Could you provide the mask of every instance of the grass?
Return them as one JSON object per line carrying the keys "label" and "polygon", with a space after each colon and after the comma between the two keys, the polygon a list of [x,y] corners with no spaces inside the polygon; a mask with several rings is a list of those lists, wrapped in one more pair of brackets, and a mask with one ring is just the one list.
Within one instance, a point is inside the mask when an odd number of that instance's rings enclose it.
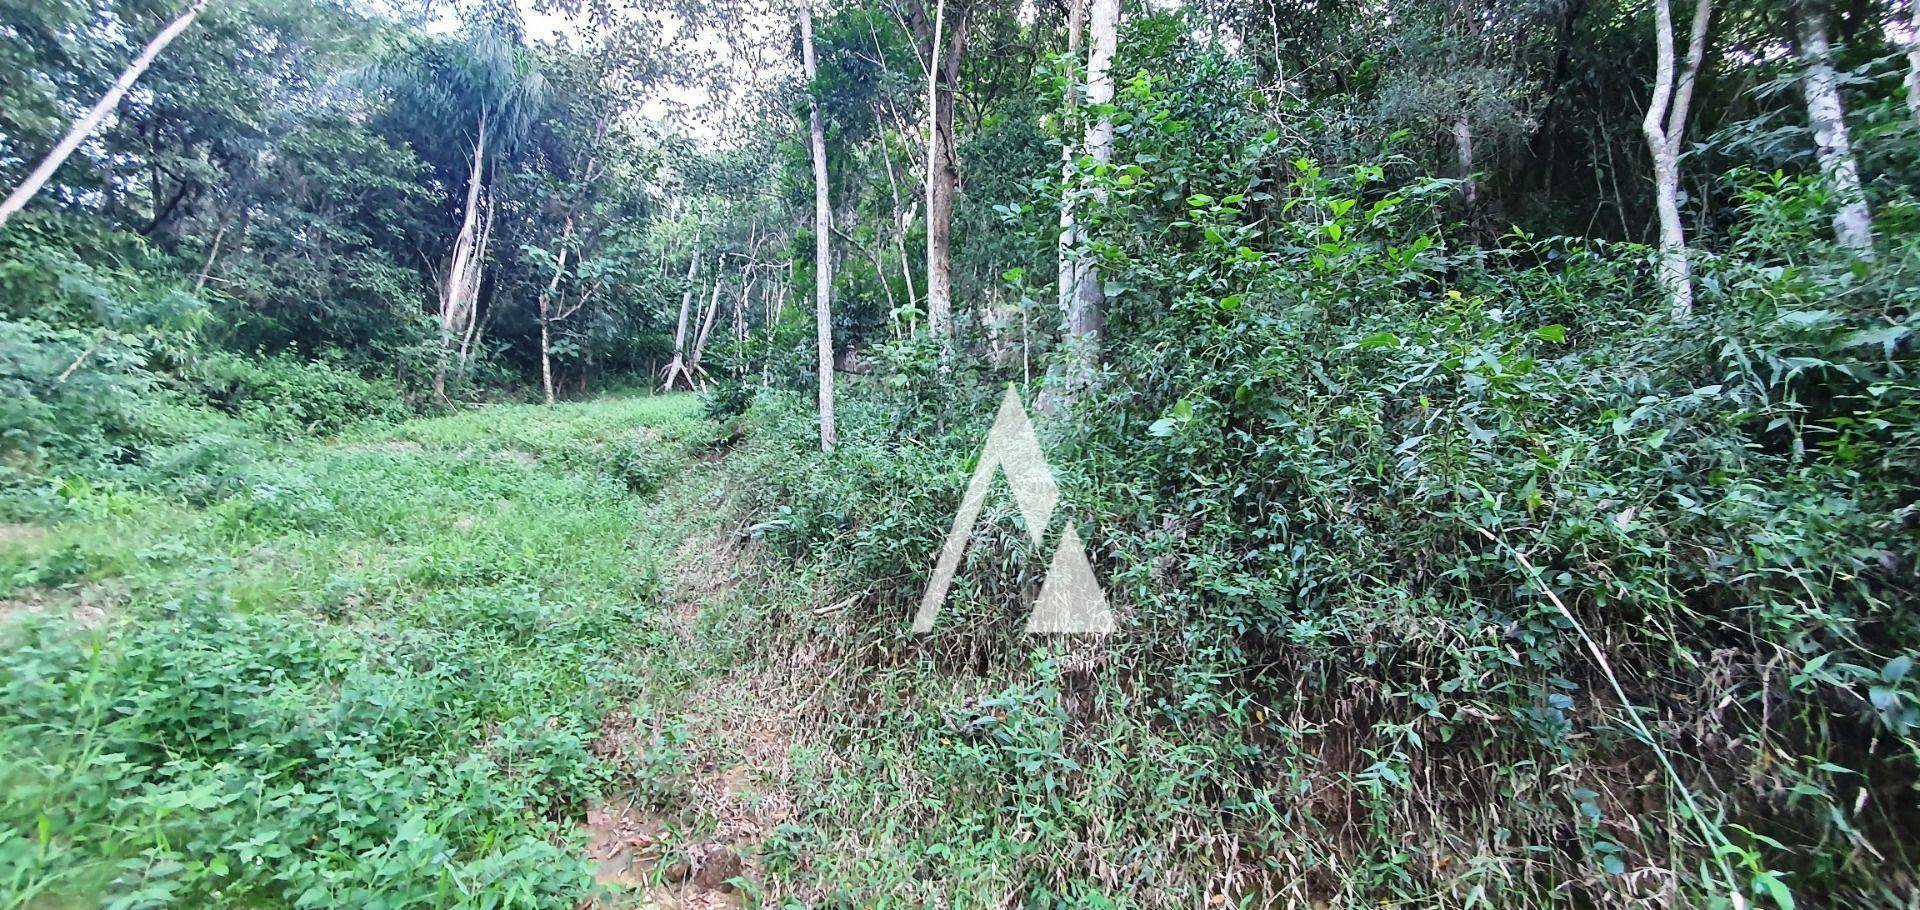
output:
{"label": "grass", "polygon": [[63,482],[61,518],[42,527],[14,529],[0,549],[0,594],[5,600],[0,687],[0,907],[574,907],[595,888],[576,833],[578,818],[624,773],[591,750],[609,708],[636,704],[650,655],[662,648],[658,546],[649,543],[647,499],[706,436],[694,398],[618,398],[562,408],[497,407],[352,434],[338,441],[285,443],[226,479],[226,494],[201,505],[138,489]]}

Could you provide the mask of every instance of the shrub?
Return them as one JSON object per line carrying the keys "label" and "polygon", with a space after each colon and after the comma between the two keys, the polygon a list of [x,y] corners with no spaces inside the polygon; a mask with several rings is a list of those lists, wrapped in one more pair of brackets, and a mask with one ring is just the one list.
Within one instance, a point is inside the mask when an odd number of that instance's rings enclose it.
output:
{"label": "shrub", "polygon": [[[848,727],[855,754],[817,780],[822,806],[887,803],[892,769],[924,786],[908,803],[943,807],[815,852],[843,856],[872,835],[953,889],[1015,877],[1036,893],[1128,893],[1148,904],[1184,905],[1221,878],[1253,877],[1253,893],[1288,903],[1427,902],[1627,906],[1656,881],[1705,906],[1734,886],[1761,899],[1786,887],[1856,906],[1896,903],[1920,860],[1896,833],[1915,821],[1900,793],[1920,771],[1913,491],[1920,481],[1920,388],[1912,372],[1914,287],[1920,287],[1920,245],[1907,233],[1870,269],[1830,243],[1821,219],[1778,218],[1800,187],[1764,180],[1745,195],[1750,216],[1713,269],[1695,318],[1674,321],[1650,282],[1646,248],[1514,235],[1490,248],[1454,245],[1443,181],[1391,182],[1394,160],[1342,169],[1276,161],[1276,138],[1191,122],[1147,77],[1122,92],[1131,146],[1158,159],[1102,168],[1105,204],[1080,213],[1108,243],[1096,248],[1112,306],[1097,395],[1039,425],[1069,515],[1086,534],[1122,629],[1098,654],[1016,637],[1050,550],[1030,545],[998,483],[933,639],[904,634],[1002,388],[993,373],[962,365],[932,383],[935,360],[905,351],[886,382],[848,384],[838,452],[816,454],[805,403],[767,396],[756,416],[764,428],[737,473],[757,536],[778,556],[820,566],[854,600],[830,620],[795,615],[773,654],[821,646],[863,668],[841,676],[845,701],[890,719],[886,734]],[[1127,867],[1060,881],[1094,832],[1107,844],[1168,843]],[[1292,177],[1284,193],[1247,190],[1278,165]],[[887,888],[883,867],[821,874]],[[942,843],[1000,843],[991,855],[957,856]]]}
{"label": "shrub", "polygon": [[323,362],[305,362],[286,354],[251,358],[222,353],[208,356],[195,367],[191,377],[212,405],[276,436],[289,437],[303,434],[332,435],[362,421],[391,421],[407,414],[405,399],[391,380],[370,380],[348,370]]}
{"label": "shrub", "polygon": [[717,421],[733,418],[745,412],[754,400],[756,389],[752,384],[728,377],[716,380],[703,398],[703,412],[708,419]]}

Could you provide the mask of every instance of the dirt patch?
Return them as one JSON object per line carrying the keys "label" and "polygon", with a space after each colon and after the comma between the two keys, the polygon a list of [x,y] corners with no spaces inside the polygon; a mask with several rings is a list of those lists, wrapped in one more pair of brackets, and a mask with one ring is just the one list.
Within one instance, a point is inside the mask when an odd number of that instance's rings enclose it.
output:
{"label": "dirt patch", "polygon": [[704,849],[709,863],[724,850],[746,858],[741,873],[752,879],[759,872],[752,858],[768,832],[793,817],[794,802],[789,793],[791,774],[789,750],[794,740],[790,702],[767,680],[747,675],[715,681],[704,687],[689,706],[689,731],[699,748],[688,808],[714,825]]}
{"label": "dirt patch", "polygon": [[623,893],[637,893],[650,889],[662,846],[662,827],[657,820],[640,811],[630,803],[614,803],[591,808],[587,813],[584,826],[589,838],[587,849],[589,857],[596,863],[595,881]]}
{"label": "dirt patch", "polygon": [[[759,882],[765,878],[756,856],[760,844],[776,826],[792,818],[789,751],[794,738],[790,685],[762,671],[740,667],[702,676],[686,692],[681,718],[685,724],[689,762],[685,798],[666,815],[651,813],[629,801],[616,801],[594,808],[585,823],[602,884],[633,894],[623,906],[670,908],[742,907],[736,881]],[[662,617],[690,658],[706,653],[704,613],[735,609],[750,559],[734,535],[720,530],[685,537],[669,554],[669,609]],[[621,709],[608,716],[593,749],[615,762],[642,755],[654,734],[638,727],[631,712]],[[675,833],[688,826],[701,833],[690,842]]]}
{"label": "dirt patch", "polygon": [[34,525],[0,522],[0,547],[17,547],[39,542],[47,536],[46,529]]}
{"label": "dirt patch", "polygon": [[340,447],[342,450],[356,452],[377,452],[401,454],[416,454],[425,452],[425,447],[417,441],[402,439],[389,439],[347,444]]}
{"label": "dirt patch", "polygon": [[20,592],[15,596],[0,600],[0,623],[29,615],[64,616],[77,630],[90,631],[105,627],[124,599],[123,594],[95,586],[78,590],[56,589],[32,589]]}
{"label": "dirt patch", "polygon": [[542,463],[538,456],[530,452],[519,449],[504,449],[493,452],[488,456],[489,460],[515,463],[525,467],[536,467]]}
{"label": "dirt patch", "polygon": [[659,821],[631,805],[611,804],[589,810],[584,827],[589,834],[588,853],[596,865],[595,882],[611,891],[613,897],[591,904],[596,908],[657,908],[661,910],[713,910],[743,907],[744,900],[728,881],[742,869],[738,853],[709,850],[694,858],[683,855],[667,858],[664,829]]}
{"label": "dirt patch", "polygon": [[671,618],[675,630],[683,641],[691,641],[695,622],[706,608],[730,594],[739,583],[738,573],[741,557],[738,543],[732,534],[721,534],[687,536],[676,548],[671,556],[673,606]]}

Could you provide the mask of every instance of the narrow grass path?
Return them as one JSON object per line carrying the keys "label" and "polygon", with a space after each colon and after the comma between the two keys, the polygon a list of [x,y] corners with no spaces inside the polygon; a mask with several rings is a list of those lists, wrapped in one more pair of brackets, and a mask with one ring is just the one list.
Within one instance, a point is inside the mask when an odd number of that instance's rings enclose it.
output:
{"label": "narrow grass path", "polygon": [[65,483],[59,520],[6,528],[0,552],[0,907],[468,907],[702,906],[736,902],[753,876],[751,844],[784,812],[780,785],[787,744],[754,678],[732,672],[721,618],[708,608],[731,597],[737,573],[709,469],[695,458],[714,437],[692,397],[666,396],[544,407],[491,407],[338,440],[270,447],[267,456],[166,492]]}

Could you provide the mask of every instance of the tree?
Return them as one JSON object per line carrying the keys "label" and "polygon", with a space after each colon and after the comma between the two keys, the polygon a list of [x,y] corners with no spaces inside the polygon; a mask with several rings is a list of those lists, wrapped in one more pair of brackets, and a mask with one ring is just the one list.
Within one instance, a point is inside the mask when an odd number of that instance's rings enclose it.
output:
{"label": "tree", "polygon": [[[1087,104],[1096,114],[1087,127],[1084,143],[1087,155],[1095,169],[1112,161],[1115,128],[1110,113],[1104,109],[1114,98],[1113,60],[1117,50],[1120,13],[1119,0],[1092,0],[1089,24],[1090,48],[1087,70]],[[1074,287],[1063,314],[1063,330],[1067,339],[1069,364],[1062,398],[1071,403],[1090,382],[1097,366],[1107,303],[1100,273],[1091,262],[1082,261],[1073,269]],[[1076,232],[1076,240],[1084,240],[1083,232]],[[1091,196],[1100,198],[1097,190]]]}
{"label": "tree", "polygon": [[[555,403],[552,361],[552,327],[603,299],[601,293],[610,281],[633,280],[621,255],[604,249],[620,224],[644,218],[644,194],[632,191],[639,172],[615,173],[610,163],[640,158],[631,132],[619,126],[656,78],[647,67],[652,55],[620,46],[616,40],[605,40],[579,53],[544,48],[540,67],[555,89],[541,121],[530,137],[536,147],[526,174],[531,178],[516,189],[541,201],[539,209],[560,220],[552,252],[527,250],[553,262],[553,272],[537,297],[540,369],[547,403]],[[567,265],[570,252],[573,265],[570,275]]]}
{"label": "tree", "polygon": [[[1070,141],[1063,141],[1061,156],[1061,197],[1059,217],[1057,297],[1062,314],[1072,311],[1072,299],[1078,288],[1077,262],[1074,257],[1076,240],[1074,163],[1076,144]],[[1081,89],[1080,77],[1081,71],[1080,57],[1087,10],[1087,0],[1069,0],[1067,35],[1064,105],[1066,128],[1071,128]]]}
{"label": "tree", "polygon": [[1863,258],[1873,258],[1872,220],[1845,122],[1845,113],[1833,64],[1825,10],[1811,2],[1794,7],[1804,66],[1802,86],[1821,171],[1838,201],[1833,220],[1837,240]]}
{"label": "tree", "polygon": [[551,324],[571,317],[586,301],[585,296],[580,297],[571,308],[560,309],[557,302],[559,291],[567,269],[567,259],[573,234],[574,218],[570,213],[566,218],[561,236],[553,252],[553,275],[537,299],[537,316],[539,324],[539,355],[542,385],[545,403],[552,406],[556,401],[551,360]]}
{"label": "tree", "polygon": [[969,39],[970,3],[955,3],[949,23],[947,0],[935,0],[930,14],[924,3],[916,0],[908,5],[915,33],[925,48],[923,62],[928,81],[927,106],[927,151],[925,189],[927,216],[926,259],[926,297],[929,329],[945,354],[952,345],[952,218],[958,175],[954,135],[954,107],[962,62]]}
{"label": "tree", "polygon": [[1702,62],[1711,14],[1711,0],[1696,0],[1686,59],[1677,76],[1675,70],[1675,47],[1670,0],[1655,0],[1656,73],[1654,89],[1641,127],[1652,155],[1655,181],[1655,201],[1660,231],[1658,272],[1660,282],[1674,315],[1680,317],[1690,314],[1693,303],[1691,264],[1679,210],[1679,161],[1691,99]]}
{"label": "tree", "polygon": [[527,133],[545,103],[545,80],[524,45],[517,10],[508,2],[490,3],[458,38],[415,41],[390,57],[385,72],[401,105],[464,151],[464,203],[460,209],[459,226],[439,282],[439,359],[433,382],[434,398],[445,402],[449,359],[458,353],[457,371],[463,376],[477,337],[480,298],[496,213],[493,185],[500,175],[500,162]]}
{"label": "tree", "polygon": [[673,355],[662,375],[662,391],[673,390],[677,379],[688,390],[695,388],[696,382],[689,365],[688,348],[688,333],[691,308],[695,286],[695,279],[700,258],[699,237],[696,233],[689,255],[687,271],[683,281],[681,298],[673,343]]}
{"label": "tree", "polygon": [[[1451,0],[1442,4],[1423,0],[1399,0],[1383,7],[1390,22],[1355,25],[1382,47],[1377,68],[1380,74],[1368,93],[1365,124],[1387,135],[1402,129],[1431,143],[1442,172],[1454,179],[1456,208],[1476,244],[1487,245],[1506,216],[1497,184],[1502,165],[1526,145],[1526,139],[1538,126],[1531,109],[1537,104],[1550,21],[1566,22],[1558,7],[1583,0]],[[1268,68],[1277,74],[1286,68],[1276,63]]]}
{"label": "tree", "polygon": [[811,1],[803,0],[799,17],[804,73],[809,85],[809,131],[814,190],[815,292],[819,426],[820,445],[823,452],[832,452],[836,442],[833,378],[834,357],[833,353],[830,296],[832,280],[830,238],[832,227],[824,128],[815,84],[819,76],[813,38]]}
{"label": "tree", "polygon": [[190,27],[198,16],[208,7],[210,0],[195,0],[190,7],[153,37],[97,102],[78,119],[55,147],[0,205],[0,228],[29,202],[82,143],[86,141],[166,47]]}

